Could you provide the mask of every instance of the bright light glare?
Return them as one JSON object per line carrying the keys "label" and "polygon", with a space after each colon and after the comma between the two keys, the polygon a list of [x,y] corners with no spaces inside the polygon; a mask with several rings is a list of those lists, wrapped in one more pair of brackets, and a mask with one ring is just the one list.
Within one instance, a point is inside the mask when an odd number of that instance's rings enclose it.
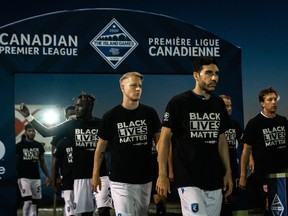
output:
{"label": "bright light glare", "polygon": [[58,112],[55,110],[50,109],[52,110],[48,110],[43,113],[43,124],[48,125],[54,125],[60,121],[59,112]]}

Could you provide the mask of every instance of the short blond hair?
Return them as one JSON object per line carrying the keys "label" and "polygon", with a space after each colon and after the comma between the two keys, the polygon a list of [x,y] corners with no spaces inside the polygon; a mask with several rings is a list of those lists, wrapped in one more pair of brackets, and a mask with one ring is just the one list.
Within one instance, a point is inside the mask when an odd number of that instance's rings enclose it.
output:
{"label": "short blond hair", "polygon": [[142,74],[138,72],[128,72],[124,74],[123,74],[121,78],[119,80],[120,86],[122,82],[122,81],[130,77],[136,76],[134,77],[139,77],[141,80],[142,82],[144,79],[144,78]]}

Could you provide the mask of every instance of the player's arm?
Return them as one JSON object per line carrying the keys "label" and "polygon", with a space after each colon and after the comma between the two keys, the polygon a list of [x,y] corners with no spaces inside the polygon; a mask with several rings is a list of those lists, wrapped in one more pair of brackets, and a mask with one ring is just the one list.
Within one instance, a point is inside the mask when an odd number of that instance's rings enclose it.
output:
{"label": "player's arm", "polygon": [[45,161],[44,156],[43,154],[39,156],[40,165],[41,169],[45,175],[46,177],[46,184],[48,187],[51,183],[51,181],[47,167]]}
{"label": "player's arm", "polygon": [[53,157],[53,163],[52,167],[53,165],[52,172],[53,172],[52,175],[52,180],[54,185],[54,189],[56,194],[60,194],[61,188],[62,180],[60,176],[59,169],[60,169],[60,165],[59,160],[55,157]]}
{"label": "player's arm", "polygon": [[60,193],[61,183],[62,183],[61,181],[60,172],[59,174],[60,166],[59,159],[57,157],[53,156],[52,163],[52,174],[51,172],[52,182],[54,186],[56,195],[57,194]]}
{"label": "player's arm", "polygon": [[154,141],[156,145],[156,149],[158,152],[158,144],[160,136],[160,133],[155,133],[153,136]]}
{"label": "player's arm", "polygon": [[241,189],[245,189],[246,188],[247,180],[247,170],[248,162],[250,157],[251,151],[251,145],[249,145],[245,143],[243,147],[243,149],[241,157],[240,172],[240,177],[239,186]]}
{"label": "player's arm", "polygon": [[95,152],[94,155],[94,161],[92,177],[92,191],[93,191],[97,192],[97,188],[98,186],[100,191],[101,189],[100,170],[101,165],[103,160],[105,156],[105,152],[108,141],[105,140],[99,137],[99,139],[97,143],[97,147]]}
{"label": "player's arm", "polygon": [[255,162],[253,156],[252,150],[251,150],[249,159],[249,163],[248,168],[250,169],[251,173],[254,173],[255,171]]}
{"label": "player's arm", "polygon": [[167,174],[167,166],[169,153],[170,149],[170,145],[172,134],[171,129],[166,127],[162,127],[158,144],[158,159],[159,171],[159,175],[157,181],[156,190],[159,195],[167,197],[167,192],[171,193],[170,192],[170,183]]}
{"label": "player's arm", "polygon": [[43,125],[39,122],[31,115],[29,110],[27,106],[23,103],[21,103],[20,108],[20,112],[26,119],[34,128],[37,132],[39,132],[43,137],[56,136],[57,126],[48,128]]}
{"label": "player's arm", "polygon": [[168,170],[168,175],[170,182],[173,182],[174,180],[174,176],[173,163],[173,159],[172,148],[172,144],[170,141],[170,149],[168,159],[168,168],[169,172]]}
{"label": "player's arm", "polygon": [[57,183],[57,178],[60,177],[59,170],[58,172],[59,168],[59,160],[54,156],[53,155],[52,164],[52,169],[51,176],[52,182],[56,187]]}
{"label": "player's arm", "polygon": [[225,193],[225,196],[229,196],[232,192],[233,188],[232,174],[230,164],[229,150],[227,141],[225,135],[225,133],[223,133],[219,135],[219,140],[218,151],[223,163],[225,168],[224,183],[224,187],[223,189]]}
{"label": "player's arm", "polygon": [[[168,176],[170,181],[173,182],[174,180],[173,162],[172,149],[172,143],[170,142],[169,154],[168,159]],[[158,134],[157,143],[155,140],[157,152],[159,152],[158,145],[159,147],[158,142],[159,144],[159,138],[160,134]]]}

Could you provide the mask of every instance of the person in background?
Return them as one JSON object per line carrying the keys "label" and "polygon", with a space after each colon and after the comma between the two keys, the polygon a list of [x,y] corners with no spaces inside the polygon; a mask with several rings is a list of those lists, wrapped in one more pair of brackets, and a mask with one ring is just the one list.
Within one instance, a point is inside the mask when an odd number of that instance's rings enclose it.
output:
{"label": "person in background", "polygon": [[159,195],[166,196],[170,189],[170,184],[167,172],[167,165],[169,154],[170,144],[172,141],[172,147],[174,180],[180,197],[182,213],[184,216],[196,214],[201,215],[217,216],[220,215],[222,200],[222,190],[224,190],[224,197],[228,197],[232,191],[233,185],[230,165],[228,145],[225,135],[225,131],[230,127],[230,119],[222,99],[213,93],[217,85],[219,77],[219,71],[216,60],[210,57],[199,57],[194,61],[193,76],[196,82],[194,88],[178,95],[171,99],[166,107],[162,122],[162,127],[158,145],[159,145],[158,152],[159,174],[156,188]]}
{"label": "person in background", "polygon": [[[76,119],[66,121],[61,124],[48,128],[39,123],[30,113],[28,107],[24,104],[20,104],[20,110],[22,114],[42,136],[47,137],[49,136],[64,137],[68,138],[73,148],[73,174],[74,180],[73,184],[75,213],[84,216],[92,216],[95,210],[94,197],[92,192],[91,177],[92,177],[94,153],[96,148],[98,137],[98,130],[101,119],[93,117],[92,111],[93,111],[95,98],[92,94],[82,93],[75,99],[75,105]],[[98,208],[98,214],[101,216],[110,216],[110,208],[112,201],[108,194],[110,192],[108,175],[105,164],[101,167],[100,175],[107,183],[101,192],[97,194],[96,200]],[[82,165],[85,161],[85,166]]]}
{"label": "person in background", "polygon": [[[69,106],[67,106],[64,110],[64,116],[66,121],[77,117],[74,115],[76,114],[75,110],[75,106],[73,105]],[[54,150],[58,143],[63,137],[58,137],[54,136],[51,142],[52,147],[51,152],[53,156],[53,154]]]}
{"label": "person in background", "polygon": [[241,158],[240,188],[246,189],[247,183],[247,167],[250,155],[252,151],[255,164],[254,173],[256,183],[255,185],[257,192],[259,202],[257,207],[259,207],[264,211],[266,211],[267,205],[266,201],[268,189],[267,186],[267,174],[282,172],[287,172],[288,166],[288,159],[287,161],[288,153],[288,121],[286,117],[277,114],[278,102],[278,94],[276,90],[271,87],[266,89],[261,90],[258,96],[259,103],[263,110],[253,118],[249,120],[244,130],[243,139],[244,146]]}
{"label": "person in background", "polygon": [[[55,190],[53,191],[57,194],[61,194],[62,198],[64,198],[65,203],[64,208],[65,216],[75,215],[74,208],[74,196],[73,185],[74,181],[73,174],[73,148],[71,143],[67,137],[60,137],[54,136],[51,143],[53,151],[52,168],[52,178]],[[70,119],[70,120],[75,118],[75,106],[69,106],[65,108],[65,117],[66,121]]]}
{"label": "person in background", "polygon": [[93,191],[101,191],[103,183],[99,177],[99,169],[105,156],[105,149],[108,143],[110,144],[111,158],[111,171],[109,176],[111,185],[111,192],[114,204],[116,215],[123,215],[143,216],[148,214],[148,210],[151,197],[152,177],[152,156],[151,152],[152,144],[152,139],[157,144],[160,128],[160,119],[155,109],[140,103],[140,99],[142,94],[142,87],[143,75],[137,72],[127,72],[119,80],[121,90],[123,95],[123,99],[122,103],[118,105],[103,115],[101,126],[99,130],[99,138],[94,159],[94,166],[92,182]]}
{"label": "person in background", "polygon": [[24,202],[23,207],[23,216],[37,216],[37,206],[39,201],[42,197],[42,191],[40,175],[39,170],[39,162],[42,170],[46,177],[46,185],[50,187],[51,181],[45,161],[44,156],[45,151],[42,144],[38,142],[34,139],[36,133],[34,128],[29,124],[25,124],[25,136],[16,146],[16,161],[18,177],[18,185]]}
{"label": "person in background", "polygon": [[232,173],[233,185],[233,190],[232,194],[224,199],[222,203],[221,216],[232,216],[233,207],[232,203],[233,201],[233,197],[236,193],[237,187],[239,180],[238,164],[237,157],[237,148],[240,147],[240,141],[242,136],[243,130],[238,122],[233,119],[232,118],[232,104],[231,97],[226,95],[219,95],[223,100],[225,104],[227,112],[230,117],[231,123],[231,127],[227,130],[225,131],[225,135],[227,140],[229,149],[230,165]]}
{"label": "person in background", "polygon": [[[53,179],[56,191],[56,193],[59,193],[59,191],[63,191],[61,195],[65,202],[64,209],[64,214],[65,216],[69,216],[76,215],[74,208],[74,193],[73,186],[74,182],[73,173],[73,147],[68,138],[64,137],[58,143],[55,149],[54,150],[53,157],[54,155],[53,162],[53,168],[54,174],[53,172],[54,179]],[[59,182],[58,178],[59,179],[60,177],[61,181]]]}

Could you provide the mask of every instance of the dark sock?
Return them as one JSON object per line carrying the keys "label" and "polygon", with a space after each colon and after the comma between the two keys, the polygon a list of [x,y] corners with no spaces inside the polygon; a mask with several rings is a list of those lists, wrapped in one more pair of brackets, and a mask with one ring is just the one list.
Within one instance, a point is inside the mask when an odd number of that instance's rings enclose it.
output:
{"label": "dark sock", "polygon": [[156,204],[156,215],[159,216],[165,216],[166,214],[166,208],[164,203],[158,203],[160,204]]}
{"label": "dark sock", "polygon": [[98,208],[98,212],[99,216],[110,216],[110,208],[108,207],[101,207],[103,208]]}
{"label": "dark sock", "polygon": [[93,216],[93,212],[86,212],[84,213],[80,214],[83,216]]}

